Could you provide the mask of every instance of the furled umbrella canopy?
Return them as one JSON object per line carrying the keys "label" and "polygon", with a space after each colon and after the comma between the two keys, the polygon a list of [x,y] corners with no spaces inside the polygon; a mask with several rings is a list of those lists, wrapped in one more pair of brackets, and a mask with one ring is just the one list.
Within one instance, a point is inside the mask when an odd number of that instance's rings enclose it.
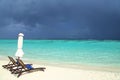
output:
{"label": "furled umbrella canopy", "polygon": [[22,49],[23,45],[23,38],[24,34],[23,33],[19,33],[18,38],[18,47],[17,51],[15,55],[17,57],[21,57],[19,58],[23,57],[24,53]]}

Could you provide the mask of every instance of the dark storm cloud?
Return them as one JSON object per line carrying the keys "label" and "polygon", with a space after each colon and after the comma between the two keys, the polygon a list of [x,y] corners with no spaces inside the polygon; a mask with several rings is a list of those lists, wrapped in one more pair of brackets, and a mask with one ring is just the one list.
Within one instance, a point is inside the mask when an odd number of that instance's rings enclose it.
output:
{"label": "dark storm cloud", "polygon": [[[71,0],[0,0],[0,37],[2,38],[11,36],[11,37],[16,35],[17,33],[21,32],[25,33],[26,37],[29,38],[43,38],[47,39],[52,38],[62,38],[67,39],[65,38],[74,39],[120,39],[119,37],[120,33],[119,28],[120,30],[120,1],[118,0]],[[29,36],[33,35],[32,36],[32,37]]]}

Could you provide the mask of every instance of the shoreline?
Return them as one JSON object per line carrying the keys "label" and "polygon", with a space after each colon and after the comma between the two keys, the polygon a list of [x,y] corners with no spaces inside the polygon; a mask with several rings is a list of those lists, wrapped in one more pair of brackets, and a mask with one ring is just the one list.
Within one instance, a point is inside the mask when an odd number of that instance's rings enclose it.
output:
{"label": "shoreline", "polygon": [[[66,68],[80,70],[78,69],[87,70],[100,71],[113,72],[120,72],[120,67],[118,66],[119,67],[114,67],[110,66],[112,67],[104,66],[100,66],[86,65],[78,65],[70,64],[56,63],[44,62],[46,61],[43,62],[42,60],[41,62],[36,60],[24,59],[25,58],[21,59],[24,61],[22,62],[29,63],[38,65],[42,65],[54,67]],[[0,60],[7,62],[8,61],[9,63],[9,61],[8,57],[7,57],[3,56],[5,57],[0,57],[1,59]],[[6,64],[7,64],[7,63],[6,62]]]}
{"label": "shoreline", "polygon": [[[112,72],[104,71],[94,70],[84,69],[80,69],[68,68],[64,67],[52,66],[44,64],[36,64],[33,62],[32,61],[33,67],[46,67],[46,68],[45,72],[40,71],[36,72],[28,73],[22,75],[18,78],[17,79],[16,75],[11,74],[9,71],[1,67],[0,68],[0,75],[3,77],[0,77],[0,80],[120,80],[120,72]],[[8,61],[6,60],[0,60],[0,66],[1,66],[8,63]],[[23,61],[26,63],[27,63],[27,61]],[[6,76],[7,74],[7,78]]]}

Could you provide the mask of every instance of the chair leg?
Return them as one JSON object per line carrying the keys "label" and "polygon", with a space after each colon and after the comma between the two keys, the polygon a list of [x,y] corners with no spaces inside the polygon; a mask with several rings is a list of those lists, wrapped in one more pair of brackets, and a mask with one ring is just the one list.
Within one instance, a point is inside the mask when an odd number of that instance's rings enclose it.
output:
{"label": "chair leg", "polygon": [[17,77],[18,78],[21,76],[22,72],[20,72]]}

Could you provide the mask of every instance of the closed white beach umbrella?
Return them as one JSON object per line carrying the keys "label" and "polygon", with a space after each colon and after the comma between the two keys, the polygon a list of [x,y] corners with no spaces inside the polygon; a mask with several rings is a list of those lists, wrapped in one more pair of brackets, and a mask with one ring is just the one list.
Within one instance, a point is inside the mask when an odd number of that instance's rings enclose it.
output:
{"label": "closed white beach umbrella", "polygon": [[23,45],[23,38],[24,34],[23,33],[19,33],[18,38],[18,47],[17,51],[15,55],[17,57],[21,57],[19,58],[23,57],[24,53],[22,49]]}

